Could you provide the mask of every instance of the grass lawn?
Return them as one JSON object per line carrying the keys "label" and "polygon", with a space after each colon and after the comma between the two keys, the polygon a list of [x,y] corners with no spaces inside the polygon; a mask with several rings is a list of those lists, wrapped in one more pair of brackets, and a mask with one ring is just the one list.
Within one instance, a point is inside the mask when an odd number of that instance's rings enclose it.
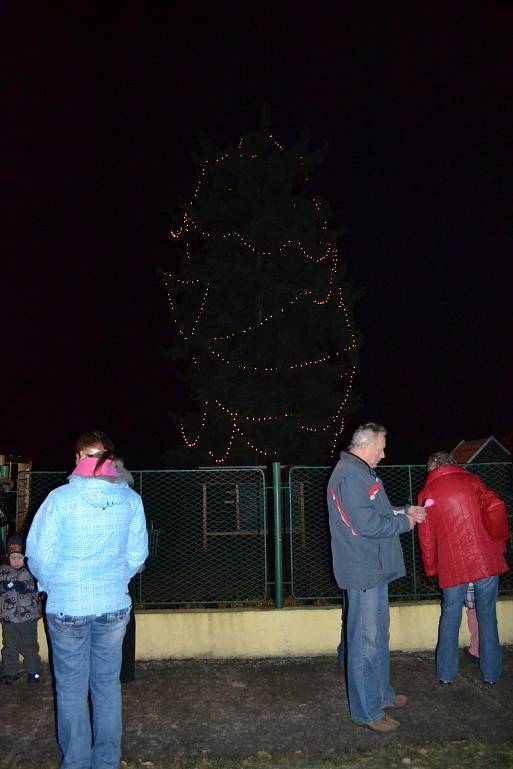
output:
{"label": "grass lawn", "polygon": [[[262,752],[255,755],[237,759],[218,759],[212,758],[147,760],[142,758],[135,762],[121,761],[120,769],[384,769],[513,769],[513,741],[494,745],[473,741],[457,741],[446,743],[433,743],[416,746],[391,745],[369,752],[309,754],[299,752],[292,754],[270,754]],[[55,765],[29,764],[24,761],[13,765],[10,769],[55,769]]]}

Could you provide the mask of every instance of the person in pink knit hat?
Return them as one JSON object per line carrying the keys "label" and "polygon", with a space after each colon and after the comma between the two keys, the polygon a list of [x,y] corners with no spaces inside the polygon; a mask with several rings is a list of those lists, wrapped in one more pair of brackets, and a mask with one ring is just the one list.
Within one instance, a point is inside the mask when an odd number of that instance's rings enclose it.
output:
{"label": "person in pink knit hat", "polygon": [[467,648],[467,652],[472,656],[479,659],[479,630],[475,600],[475,592],[473,583],[472,582],[467,585],[467,590],[465,595],[464,604],[466,608],[468,629],[469,627],[470,639],[469,645]]}

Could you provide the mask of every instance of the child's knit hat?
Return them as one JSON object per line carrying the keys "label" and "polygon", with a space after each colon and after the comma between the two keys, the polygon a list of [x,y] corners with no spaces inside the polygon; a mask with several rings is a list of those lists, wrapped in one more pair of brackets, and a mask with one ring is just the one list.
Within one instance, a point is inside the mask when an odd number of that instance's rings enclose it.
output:
{"label": "child's knit hat", "polygon": [[19,535],[12,535],[9,539],[7,543],[7,556],[15,553],[23,554],[23,538]]}

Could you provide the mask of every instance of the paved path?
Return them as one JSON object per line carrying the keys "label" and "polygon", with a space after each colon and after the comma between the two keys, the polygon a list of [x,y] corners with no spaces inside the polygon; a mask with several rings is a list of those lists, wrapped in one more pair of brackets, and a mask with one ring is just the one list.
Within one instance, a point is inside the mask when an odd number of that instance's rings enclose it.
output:
{"label": "paved path", "polygon": [[[392,658],[392,679],[397,691],[408,695],[411,703],[397,714],[402,725],[397,732],[381,736],[352,723],[348,718],[343,677],[332,658],[283,659],[275,660],[172,661],[153,663],[138,663],[135,682],[123,685],[124,728],[123,752],[124,758],[150,760],[164,755],[179,757],[194,755],[217,756],[250,755],[262,750],[269,753],[303,751],[307,752],[342,751],[349,746],[354,749],[370,749],[386,743],[416,744],[433,740],[455,740],[473,738],[487,742],[498,742],[513,738],[513,646],[504,650],[505,671],[502,681],[495,687],[483,686],[475,659],[462,652],[460,675],[452,686],[441,686],[435,678],[433,655],[428,653],[393,653]],[[58,766],[59,753],[55,741],[53,690],[47,668],[39,685],[29,686],[22,679],[11,687],[2,687],[0,767],[23,767],[23,759],[55,761]]]}

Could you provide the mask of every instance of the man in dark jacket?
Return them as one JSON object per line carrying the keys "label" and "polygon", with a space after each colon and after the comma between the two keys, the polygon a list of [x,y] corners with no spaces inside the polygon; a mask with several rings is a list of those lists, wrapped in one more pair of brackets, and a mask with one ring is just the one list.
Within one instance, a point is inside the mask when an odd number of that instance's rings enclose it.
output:
{"label": "man in dark jacket", "polygon": [[407,697],[396,694],[389,681],[389,624],[388,583],[403,576],[405,571],[399,535],[410,530],[425,517],[424,508],[415,506],[393,510],[374,468],[384,456],[387,429],[375,423],[368,423],[358,428],[353,435],[348,451],[342,453],[328,484],[328,500],[334,573],[339,587],[345,591],[346,611],[345,633],[347,689],[350,713],[353,720],[381,733],[392,731],[399,726],[399,722],[385,714],[384,708],[397,708],[406,704]]}
{"label": "man in dark jacket", "polygon": [[496,602],[500,574],[509,570],[504,555],[507,540],[509,536],[507,510],[503,501],[474,474],[458,466],[448,452],[439,451],[430,456],[427,463],[428,475],[418,498],[422,502],[427,496],[433,500],[424,525],[418,532],[425,572],[429,576],[437,575],[443,594],[436,659],[437,674],[441,683],[450,684],[458,673],[458,640],[462,609],[468,584],[473,582],[479,633],[479,663],[484,682],[493,685],[500,677],[502,665],[496,614]]}

